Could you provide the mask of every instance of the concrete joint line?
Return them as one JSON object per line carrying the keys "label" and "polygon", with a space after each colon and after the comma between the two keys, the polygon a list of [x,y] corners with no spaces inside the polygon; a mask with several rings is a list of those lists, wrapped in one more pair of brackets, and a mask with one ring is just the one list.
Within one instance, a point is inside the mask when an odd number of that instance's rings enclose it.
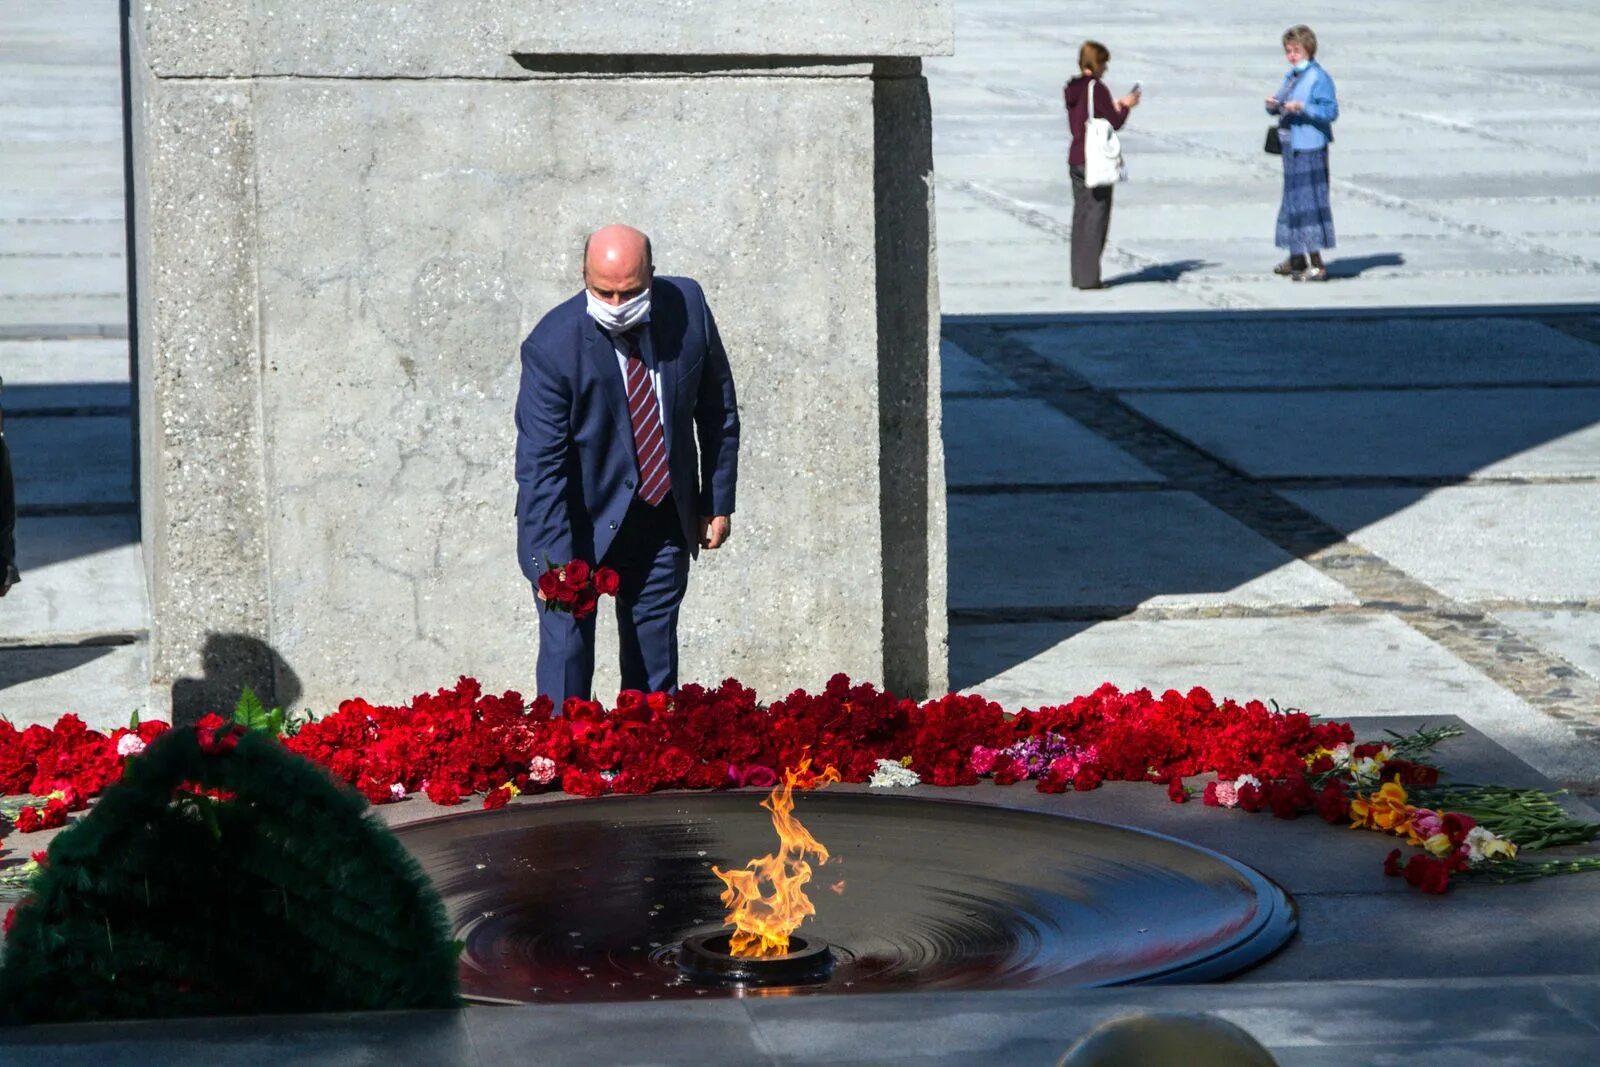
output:
{"label": "concrete joint line", "polygon": [[1565,722],[1600,725],[1600,679],[1591,678],[1563,658],[1531,644],[1491,614],[1456,601],[1343,535],[1315,516],[1074,373],[1047,360],[1002,327],[957,326],[945,332],[961,348],[1164,477],[1195,485],[1197,497],[1351,592],[1361,605],[1387,611],[1549,717]]}

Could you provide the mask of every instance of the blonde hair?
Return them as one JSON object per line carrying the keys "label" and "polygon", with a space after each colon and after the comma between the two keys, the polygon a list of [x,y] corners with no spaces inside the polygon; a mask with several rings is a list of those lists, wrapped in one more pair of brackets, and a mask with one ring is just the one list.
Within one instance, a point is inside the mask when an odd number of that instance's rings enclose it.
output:
{"label": "blonde hair", "polygon": [[1313,30],[1308,26],[1302,24],[1294,26],[1284,32],[1281,43],[1285,46],[1292,42],[1300,44],[1305,50],[1308,58],[1314,58],[1317,51],[1317,38]]}
{"label": "blonde hair", "polygon": [[1078,58],[1079,70],[1091,70],[1094,76],[1098,77],[1103,75],[1110,56],[1109,50],[1102,44],[1093,40],[1086,40],[1080,48]]}

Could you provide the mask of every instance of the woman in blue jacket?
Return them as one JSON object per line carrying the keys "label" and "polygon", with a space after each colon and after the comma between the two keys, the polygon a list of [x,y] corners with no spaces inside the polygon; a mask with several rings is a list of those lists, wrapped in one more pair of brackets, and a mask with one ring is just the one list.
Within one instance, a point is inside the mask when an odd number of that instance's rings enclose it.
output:
{"label": "woman in blue jacket", "polygon": [[1315,60],[1318,39],[1308,26],[1299,25],[1287,30],[1282,38],[1285,56],[1291,68],[1276,94],[1265,99],[1267,112],[1277,116],[1283,163],[1284,185],[1276,229],[1276,246],[1289,252],[1289,258],[1274,268],[1274,272],[1297,281],[1323,281],[1328,278],[1321,251],[1336,246],[1329,196],[1328,146],[1332,139],[1332,124],[1339,115],[1334,80]]}

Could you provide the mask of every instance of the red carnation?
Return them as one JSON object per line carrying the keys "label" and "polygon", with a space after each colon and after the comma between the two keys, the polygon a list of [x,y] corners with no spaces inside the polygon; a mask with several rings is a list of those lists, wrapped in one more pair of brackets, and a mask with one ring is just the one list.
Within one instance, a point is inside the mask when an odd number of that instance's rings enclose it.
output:
{"label": "red carnation", "polygon": [[489,791],[486,795],[482,806],[484,810],[494,810],[506,807],[511,798],[511,790],[504,785]]}
{"label": "red carnation", "polygon": [[0,921],[0,932],[8,936],[12,932],[19,910],[28,902],[24,900],[13,905],[5,914],[3,921]]}
{"label": "red carnation", "polygon": [[430,801],[441,806],[453,806],[462,802],[462,791],[455,781],[443,778],[429,779],[424,792]]}
{"label": "red carnation", "polygon": [[1408,883],[1424,892],[1435,894],[1442,894],[1448,889],[1451,871],[1445,862],[1420,854],[1411,857],[1404,869],[1404,877]]}
{"label": "red carnation", "polygon": [[1167,796],[1173,803],[1186,803],[1188,799],[1188,793],[1181,779],[1174,775],[1167,783]]}
{"label": "red carnation", "polygon": [[15,828],[22,833],[31,833],[42,829],[39,810],[35,807],[30,805],[22,807],[15,821]]}
{"label": "red carnation", "polygon": [[1009,786],[1028,777],[1026,765],[1014,757],[1007,755],[1001,755],[994,762],[992,769],[993,779],[996,785]]}
{"label": "red carnation", "polygon": [[1254,813],[1261,811],[1265,804],[1265,800],[1261,788],[1253,783],[1248,782],[1237,787],[1238,807],[1247,812]]}
{"label": "red carnation", "polygon": [[1214,780],[1208,782],[1205,787],[1203,793],[1202,798],[1204,806],[1220,807],[1221,805],[1217,795],[1217,789],[1218,783]]}
{"label": "red carnation", "polygon": [[1384,867],[1385,874],[1389,876],[1399,876],[1403,873],[1400,861],[1403,852],[1398,848],[1393,848],[1385,858]]}
{"label": "red carnation", "polygon": [[1452,845],[1460,845],[1464,840],[1468,832],[1477,825],[1474,819],[1467,815],[1459,813],[1445,813],[1442,818],[1443,829]]}
{"label": "red carnation", "polygon": [[1337,781],[1329,781],[1315,797],[1315,806],[1318,813],[1327,823],[1336,824],[1344,822],[1348,818],[1349,800],[1341,783]]}
{"label": "red carnation", "polygon": [[1104,779],[1102,773],[1097,765],[1088,765],[1080,768],[1072,779],[1072,786],[1075,791],[1089,791],[1099,787]]}
{"label": "red carnation", "polygon": [[603,795],[606,790],[606,782],[598,773],[569,769],[562,774],[561,785],[563,791],[574,796],[595,797]]}

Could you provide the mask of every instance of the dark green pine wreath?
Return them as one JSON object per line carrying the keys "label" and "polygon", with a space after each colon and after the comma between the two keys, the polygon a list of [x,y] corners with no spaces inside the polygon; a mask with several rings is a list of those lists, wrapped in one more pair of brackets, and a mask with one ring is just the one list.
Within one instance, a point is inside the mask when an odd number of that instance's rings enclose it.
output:
{"label": "dark green pine wreath", "polygon": [[[263,732],[225,735],[233,749],[206,754],[194,729],[173,729],[128,763],[122,780],[107,790],[87,817],[51,843],[48,867],[35,875],[31,898],[19,907],[0,967],[0,1017],[16,1023],[203,1015],[455,1007],[457,947],[450,942],[441,900],[415,862],[387,830],[367,814],[365,800]],[[175,790],[185,781],[237,794],[233,801],[174,801]]]}

